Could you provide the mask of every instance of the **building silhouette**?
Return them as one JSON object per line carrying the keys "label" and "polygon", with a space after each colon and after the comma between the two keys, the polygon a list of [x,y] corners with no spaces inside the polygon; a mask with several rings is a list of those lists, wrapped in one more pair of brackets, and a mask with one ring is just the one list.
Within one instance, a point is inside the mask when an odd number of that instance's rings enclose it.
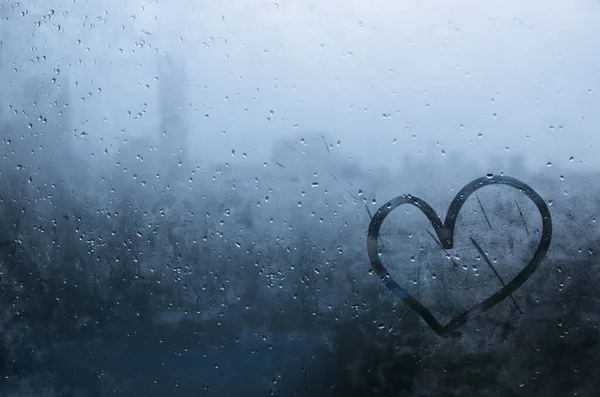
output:
{"label": "building silhouette", "polygon": [[159,130],[160,134],[158,146],[164,157],[168,167],[168,176],[175,177],[176,171],[179,167],[179,163],[185,161],[186,155],[186,142],[187,128],[185,114],[187,110],[186,100],[187,82],[187,75],[183,63],[167,54],[161,54],[158,60],[158,90],[160,113],[160,119]]}
{"label": "building silhouette", "polygon": [[138,133],[120,148],[116,157],[118,165],[128,178],[162,192],[180,185],[187,179],[185,171],[186,167],[186,140],[187,127],[185,121],[185,110],[186,78],[185,69],[182,64],[169,55],[159,54],[156,59],[157,93],[156,100],[158,104],[157,130],[151,134],[143,133]]}

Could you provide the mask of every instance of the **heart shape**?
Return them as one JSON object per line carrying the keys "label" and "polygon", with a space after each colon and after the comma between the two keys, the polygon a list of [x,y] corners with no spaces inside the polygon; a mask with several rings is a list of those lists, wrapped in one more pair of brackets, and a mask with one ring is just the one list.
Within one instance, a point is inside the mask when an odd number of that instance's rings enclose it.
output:
{"label": "heart shape", "polygon": [[[534,190],[524,183],[514,178],[503,176],[486,176],[472,181],[459,191],[451,203],[444,224],[440,219],[431,206],[421,199],[410,195],[401,195],[391,200],[378,209],[372,218],[369,226],[367,241],[368,256],[375,271],[390,291],[400,298],[403,302],[420,315],[423,319],[438,335],[446,337],[459,335],[458,328],[466,323],[470,318],[491,308],[509,296],[523,284],[536,270],[545,256],[549,248],[552,235],[552,222],[550,212],[545,202]],[[446,325],[442,326],[428,309],[412,296],[390,276],[379,256],[378,238],[380,229],[384,219],[396,208],[405,204],[411,204],[420,209],[427,217],[431,223],[443,248],[448,249],[453,248],[454,231],[457,217],[462,207],[471,194],[484,186],[499,184],[510,186],[524,193],[536,206],[542,218],[542,234],[540,242],[531,260],[514,278],[491,296],[458,315]]]}

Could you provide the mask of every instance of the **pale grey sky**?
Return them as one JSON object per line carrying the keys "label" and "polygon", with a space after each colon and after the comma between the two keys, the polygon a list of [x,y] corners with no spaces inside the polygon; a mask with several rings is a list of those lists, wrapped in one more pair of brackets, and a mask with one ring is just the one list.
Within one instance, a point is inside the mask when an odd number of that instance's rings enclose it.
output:
{"label": "pale grey sky", "polygon": [[[525,155],[532,166],[543,167],[549,162],[567,166],[571,157],[589,167],[600,167],[600,111],[600,2],[596,1],[328,1],[221,1],[217,2],[140,0],[77,3],[57,0],[53,2],[34,1],[20,7],[28,13],[19,17],[20,9],[10,11],[9,28],[24,26],[19,33],[12,29],[4,51],[12,44],[12,58],[21,63],[15,77],[38,72],[50,74],[57,65],[79,84],[73,90],[73,107],[81,127],[89,130],[89,139],[81,144],[82,153],[115,149],[123,138],[151,132],[157,123],[156,56],[164,52],[186,60],[189,83],[190,146],[202,158],[222,158],[234,150],[260,162],[269,157],[270,146],[278,137],[298,138],[310,131],[326,132],[332,141],[340,140],[348,156],[365,161],[368,166],[399,165],[404,154],[417,155],[442,163],[452,154],[461,154],[485,164],[492,156],[506,161],[515,155]],[[36,54],[47,54],[47,61],[30,61]]]}

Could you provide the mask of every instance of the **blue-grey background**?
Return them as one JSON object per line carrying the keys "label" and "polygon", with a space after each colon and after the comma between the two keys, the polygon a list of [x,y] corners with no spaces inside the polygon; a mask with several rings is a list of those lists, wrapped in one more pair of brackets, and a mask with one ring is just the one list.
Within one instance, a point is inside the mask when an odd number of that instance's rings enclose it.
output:
{"label": "blue-grey background", "polygon": [[[600,3],[590,1],[380,2],[146,1],[18,1],[0,0],[0,131],[2,138],[0,193],[0,367],[1,395],[92,396],[380,395],[415,396],[593,395],[597,382],[598,290],[598,195],[600,191],[598,145]],[[554,219],[554,239],[542,268],[513,295],[523,314],[509,298],[466,325],[460,339],[440,339],[413,313],[397,301],[371,272],[366,252],[366,232],[371,214],[392,197],[409,192],[428,201],[442,217],[455,193],[468,182],[489,173],[511,175],[530,185],[546,200]],[[454,251],[443,252],[426,231],[433,231],[419,211],[402,208],[389,215],[382,228],[382,255],[392,274],[444,322],[497,290],[501,283],[470,242],[477,240],[506,282],[526,264],[539,240],[540,217],[526,197],[506,187],[486,187],[467,202],[458,220]]]}

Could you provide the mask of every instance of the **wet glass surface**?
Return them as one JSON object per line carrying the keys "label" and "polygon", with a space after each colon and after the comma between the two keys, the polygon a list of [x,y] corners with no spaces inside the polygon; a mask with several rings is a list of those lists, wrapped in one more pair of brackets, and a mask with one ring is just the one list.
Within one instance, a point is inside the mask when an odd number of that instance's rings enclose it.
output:
{"label": "wet glass surface", "polygon": [[443,2],[439,1],[319,2],[110,0],[105,2],[0,0],[0,396],[467,396],[593,396],[598,385],[599,193],[600,59],[598,53],[600,2]]}

